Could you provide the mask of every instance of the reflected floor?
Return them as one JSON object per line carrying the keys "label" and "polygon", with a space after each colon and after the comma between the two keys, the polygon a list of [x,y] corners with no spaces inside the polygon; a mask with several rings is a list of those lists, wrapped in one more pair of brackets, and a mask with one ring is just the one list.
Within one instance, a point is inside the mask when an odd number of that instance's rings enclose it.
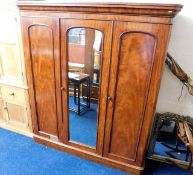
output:
{"label": "reflected floor", "polygon": [[[76,113],[72,111],[69,111],[69,118],[70,136],[70,140],[73,141],[78,142],[82,144],[88,145],[94,147],[96,147],[97,126],[97,107],[98,105],[94,103],[90,103],[90,109],[86,110],[86,111],[81,113],[81,115],[79,115]],[[75,108],[77,108],[77,105],[75,104],[74,103],[73,97],[69,97],[69,106]],[[82,102],[82,99],[81,100]]]}

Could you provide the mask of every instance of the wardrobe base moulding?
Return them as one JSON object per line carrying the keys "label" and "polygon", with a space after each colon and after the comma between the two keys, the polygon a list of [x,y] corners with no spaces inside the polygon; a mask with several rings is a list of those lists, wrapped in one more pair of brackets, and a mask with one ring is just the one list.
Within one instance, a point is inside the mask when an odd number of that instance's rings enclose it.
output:
{"label": "wardrobe base moulding", "polygon": [[93,153],[76,148],[72,146],[66,145],[62,143],[56,142],[49,139],[47,139],[37,135],[34,135],[33,137],[36,142],[40,144],[42,144],[49,147],[54,148],[58,150],[63,151],[67,153],[72,154],[79,157],[96,162],[97,163],[101,163],[99,164],[105,165],[110,167],[115,168],[132,173],[137,175],[138,174],[142,174],[144,169],[144,167],[139,167],[132,165],[120,162],[114,161],[110,159],[103,157]]}

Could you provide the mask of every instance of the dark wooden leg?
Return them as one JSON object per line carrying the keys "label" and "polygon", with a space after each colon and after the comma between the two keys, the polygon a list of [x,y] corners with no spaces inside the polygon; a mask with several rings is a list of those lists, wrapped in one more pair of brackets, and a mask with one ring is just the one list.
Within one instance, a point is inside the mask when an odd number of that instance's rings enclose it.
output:
{"label": "dark wooden leg", "polygon": [[87,92],[86,97],[87,99],[86,100],[87,108],[88,106],[88,78],[86,81],[86,88]]}
{"label": "dark wooden leg", "polygon": [[77,104],[76,99],[76,83],[74,83],[74,103]]}
{"label": "dark wooden leg", "polygon": [[97,71],[97,83],[99,83],[100,75],[100,71]]}
{"label": "dark wooden leg", "polygon": [[88,108],[90,108],[90,76],[88,79],[88,87],[87,85],[88,92],[87,96],[88,100]]}
{"label": "dark wooden leg", "polygon": [[78,88],[78,115],[80,115],[80,84],[79,82],[77,86]]}
{"label": "dark wooden leg", "polygon": [[87,81],[87,88],[86,86],[87,90],[87,107],[90,108],[90,78],[88,78]]}

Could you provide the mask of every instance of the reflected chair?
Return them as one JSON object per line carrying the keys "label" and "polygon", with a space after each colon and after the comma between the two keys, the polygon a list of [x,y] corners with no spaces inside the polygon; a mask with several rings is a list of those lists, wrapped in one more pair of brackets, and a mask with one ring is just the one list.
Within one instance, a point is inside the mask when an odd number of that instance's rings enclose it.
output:
{"label": "reflected chair", "polygon": [[[85,110],[90,108],[90,76],[88,74],[82,73],[76,73],[74,74],[70,72],[69,77],[70,83],[71,81],[74,85],[74,104],[77,105],[78,109],[77,109],[73,107],[69,107],[70,110],[75,112],[79,115]],[[80,92],[81,84],[84,84],[82,83],[86,83],[87,91],[87,95],[86,104],[80,101]],[[78,75],[76,77],[72,76],[74,75]],[[81,110],[81,106],[83,107]]]}

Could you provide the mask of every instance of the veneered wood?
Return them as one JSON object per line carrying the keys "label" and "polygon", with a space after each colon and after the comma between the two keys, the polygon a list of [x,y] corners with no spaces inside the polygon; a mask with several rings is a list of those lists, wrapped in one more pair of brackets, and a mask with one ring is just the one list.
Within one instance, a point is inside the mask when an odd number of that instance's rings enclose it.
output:
{"label": "veneered wood", "polygon": [[164,16],[159,17],[147,16],[146,17],[142,16],[131,15],[123,14],[111,14],[93,13],[94,12],[89,13],[81,12],[81,17],[78,12],[72,12],[70,13],[66,12],[48,11],[50,12],[44,11],[35,11],[35,14],[34,11],[21,10],[20,13],[21,16],[25,17],[40,17],[38,16],[45,17],[50,17],[50,16],[54,17],[72,19],[78,19],[97,20],[110,21],[108,20],[124,21],[128,21],[146,23],[150,23],[163,24],[167,24],[171,25],[172,23],[172,19],[174,18],[162,17]]}
{"label": "veneered wood", "polygon": [[[152,80],[155,74],[152,73],[153,68],[159,60],[159,66],[164,65],[164,56],[161,60],[159,56],[165,52],[165,50],[159,50],[162,41],[167,37],[169,32],[168,29],[163,26],[162,32],[160,29],[161,25],[151,24],[143,24],[127,22],[116,22],[115,26],[113,42],[112,58],[110,78],[109,91],[108,95],[113,99],[108,102],[108,108],[106,121],[104,156],[127,163],[135,164],[145,152],[145,146],[140,144],[143,139],[147,139],[146,135],[149,131],[142,132],[144,126],[143,121],[144,123],[145,114],[153,107],[148,105],[148,98],[152,98],[149,94],[149,90],[152,86],[155,87],[156,82]],[[147,120],[152,120],[151,116],[153,116],[153,110],[152,112]],[[160,67],[155,71],[160,72]],[[165,34],[165,38],[161,38],[163,34]],[[143,154],[141,152],[143,150]]]}
{"label": "veneered wood", "polygon": [[155,55],[153,69],[152,67],[151,81],[149,89],[146,108],[143,121],[143,125],[141,129],[141,136],[139,142],[139,146],[136,159],[136,165],[141,166],[143,166],[145,161],[144,157],[146,153],[147,143],[148,145],[148,139],[151,131],[152,123],[153,123],[155,110],[156,104],[157,99],[160,86],[161,78],[162,73],[165,59],[166,57],[167,49],[170,33],[171,27],[166,25],[158,25],[157,36],[156,34],[157,40],[157,45]]}
{"label": "veneered wood", "polygon": [[38,1],[40,2],[34,1],[27,1],[29,2],[23,1],[18,1],[17,4],[21,10],[34,10],[57,11],[78,12],[82,12],[82,11],[86,12],[105,13],[129,14],[140,15],[162,16],[173,17],[177,14],[176,13],[180,11],[183,6],[178,4],[163,4],[133,3],[76,3],[62,3],[56,2],[54,3],[50,2],[50,3],[46,2]]}
{"label": "veneered wood", "polygon": [[[26,2],[19,2],[18,4],[21,11],[25,54],[26,60],[30,99],[32,112],[34,131],[35,134],[34,139],[38,142],[82,157],[91,160],[134,173],[139,173],[143,170],[147,144],[152,125],[155,107],[161,78],[163,64],[166,53],[172,19],[182,7],[181,5],[159,4],[141,4],[121,3],[115,4],[101,3],[97,4],[85,3],[81,4],[67,3],[62,3]],[[67,64],[68,53],[67,50],[67,30],[74,27],[83,27],[90,28],[101,31],[104,35],[103,42],[103,47],[101,79],[99,106],[99,114],[96,150],[74,142],[69,142],[68,123]],[[55,101],[51,101],[50,104],[55,114],[54,122],[49,126],[52,131],[56,131],[59,136],[59,141],[55,141],[45,138],[48,134],[42,132],[38,132],[38,117],[36,113],[35,94],[34,89],[39,87],[32,86],[34,77],[33,76],[31,61],[31,51],[29,45],[30,41],[28,40],[27,27],[36,23],[46,25],[53,33],[53,49],[52,54],[54,59],[53,64],[48,71],[52,74],[50,80],[54,80],[55,88],[52,88],[48,93],[55,93]],[[47,35],[45,41],[51,40]],[[42,37],[47,34],[45,32]],[[45,45],[49,45],[48,41]]]}
{"label": "veneered wood", "polygon": [[34,129],[35,133],[39,132],[48,135],[54,135],[58,136],[58,127],[57,120],[58,112],[57,114],[56,90],[57,84],[55,84],[57,79],[56,69],[59,59],[59,49],[58,26],[58,21],[55,19],[49,18],[51,19],[26,18],[22,18],[23,29],[22,29],[24,33],[23,37],[24,41],[24,45],[27,73],[28,79],[28,83],[30,87],[30,104],[31,104],[33,120],[35,128]]}
{"label": "veneered wood", "polygon": [[[136,156],[143,118],[148,92],[151,74],[151,70],[153,65],[154,59],[154,54],[156,46],[156,36],[152,35],[154,29],[155,30],[151,24],[147,25],[141,25],[129,23],[116,22],[115,27],[113,42],[113,53],[111,71],[110,78],[111,80],[109,86],[109,94],[112,98],[112,101],[109,101],[108,107],[107,118],[108,121],[107,126],[105,142],[109,141],[109,145],[105,147],[109,147],[108,153],[121,158],[130,160],[134,161]],[[140,32],[136,31],[139,30]]]}

